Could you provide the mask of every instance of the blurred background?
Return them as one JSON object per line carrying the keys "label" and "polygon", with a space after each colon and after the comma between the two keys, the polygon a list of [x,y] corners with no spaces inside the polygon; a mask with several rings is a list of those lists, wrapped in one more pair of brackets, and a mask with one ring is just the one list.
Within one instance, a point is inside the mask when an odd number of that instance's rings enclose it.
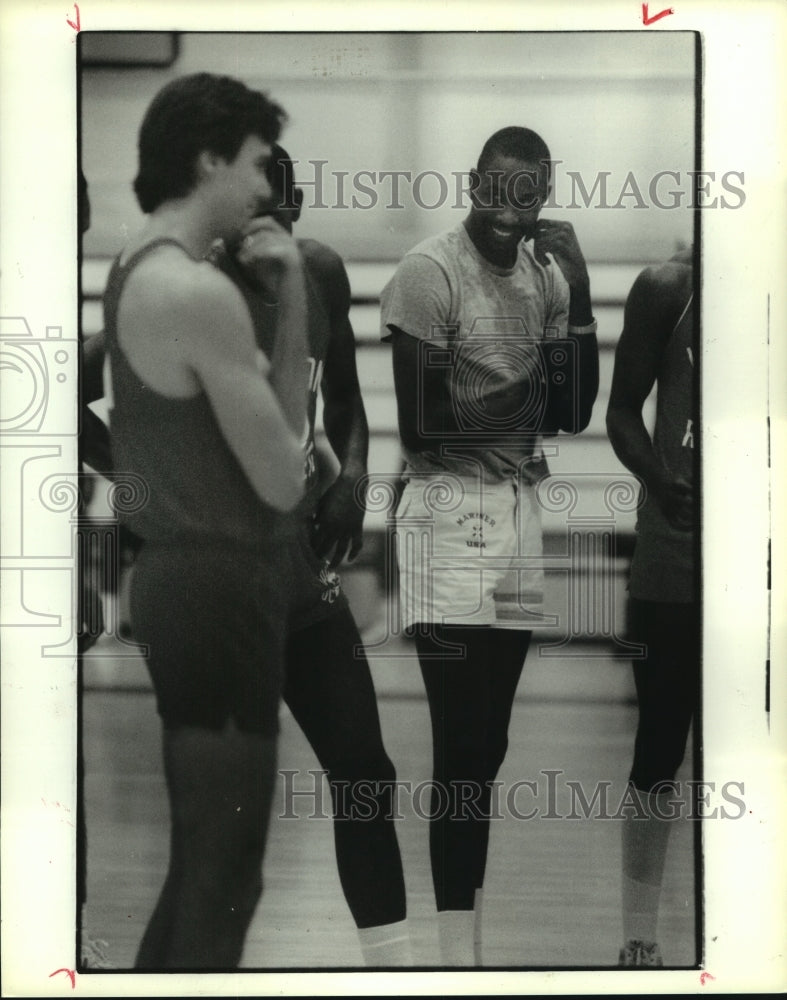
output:
{"label": "blurred background", "polygon": [[[316,238],[334,247],[346,261],[351,283],[359,373],[371,430],[369,470],[374,477],[396,478],[401,468],[389,348],[379,343],[379,294],[403,253],[422,239],[456,225],[467,214],[467,175],[488,135],[507,124],[525,124],[543,135],[556,162],[553,201],[542,215],[572,221],[588,263],[601,347],[601,386],[591,426],[577,439],[552,439],[547,447],[555,487],[543,497],[547,553],[554,557],[547,584],[551,618],[542,631],[544,638],[577,647],[582,660],[589,641],[599,668],[606,655],[626,659],[627,647],[619,641],[625,622],[625,581],[635,522],[636,486],[615,457],[605,435],[604,418],[624,300],[639,270],[691,244],[690,171],[695,168],[695,35],[687,32],[250,34],[80,32],[81,165],[89,186],[93,224],[84,239],[82,316],[86,338],[102,328],[101,297],[110,260],[142,220],[131,186],[136,170],[136,135],[148,103],[163,84],[180,75],[200,71],[231,74],[274,97],[290,115],[282,141],[297,163],[296,179],[305,189],[305,207],[295,235]],[[387,548],[388,506],[369,504],[365,550],[354,569],[345,568],[344,579],[373,655],[386,656],[392,628]],[[396,192],[383,171],[406,171],[420,182],[402,180]],[[629,695],[628,672],[614,671],[609,682]]]}
{"label": "blurred background", "polygon": [[[344,202],[350,202],[352,176],[361,171],[435,171],[445,176],[474,167],[485,138],[502,126],[521,123],[541,133],[558,161],[556,203],[567,206],[572,202],[569,171],[580,172],[589,192],[595,175],[608,171],[608,203],[616,203],[628,174],[633,172],[647,202],[650,177],[662,170],[684,172],[694,167],[695,66],[693,34],[675,32],[360,34],[112,34],[81,32],[82,165],[90,185],[94,217],[85,245],[87,255],[114,254],[141,219],[130,185],[136,171],[136,134],[148,103],[162,85],[176,76],[199,71],[226,73],[268,93],[284,107],[291,119],[282,141],[299,164],[298,180],[314,180],[316,170],[308,160],[324,160],[325,201],[330,207],[337,184],[328,174],[346,170]],[[418,208],[402,183],[402,210],[387,209],[391,181],[379,186],[379,205],[358,210],[314,208],[303,216],[298,232],[328,242],[348,260],[396,260],[413,244],[456,223],[464,214],[456,205],[453,182],[442,208]],[[636,198],[628,197],[615,210],[568,210],[589,261],[648,263],[670,255],[678,242],[691,239],[691,213],[681,209],[635,208]],[[437,180],[423,180],[421,201],[430,206],[441,199]],[[662,202],[671,203],[665,192],[677,185],[667,177],[660,188]]]}

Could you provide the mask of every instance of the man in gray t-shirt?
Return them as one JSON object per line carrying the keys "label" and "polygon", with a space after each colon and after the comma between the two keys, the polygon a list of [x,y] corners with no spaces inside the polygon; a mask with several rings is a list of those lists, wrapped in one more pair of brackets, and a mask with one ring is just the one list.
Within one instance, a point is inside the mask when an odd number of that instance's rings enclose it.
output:
{"label": "man in gray t-shirt", "polygon": [[493,780],[505,756],[511,707],[534,623],[539,620],[543,597],[541,525],[535,485],[547,472],[541,446],[542,434],[576,433],[587,427],[598,386],[598,355],[587,268],[571,224],[538,218],[551,186],[550,153],[542,138],[528,129],[509,126],[487,140],[471,179],[471,210],[461,226],[421,243],[407,254],[382,294],[382,334],[392,343],[399,426],[406,462],[406,485],[397,513],[402,624],[414,633],[432,717],[434,776],[430,846],[442,963],[446,965],[480,965],[480,894],[485,870]]}

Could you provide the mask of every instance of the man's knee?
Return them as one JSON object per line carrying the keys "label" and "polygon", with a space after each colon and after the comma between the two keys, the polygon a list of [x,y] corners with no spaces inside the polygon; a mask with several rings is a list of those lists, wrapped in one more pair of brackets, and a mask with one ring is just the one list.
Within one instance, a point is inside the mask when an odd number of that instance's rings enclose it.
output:
{"label": "man's knee", "polygon": [[630,774],[630,780],[639,791],[648,793],[661,784],[673,781],[683,761],[685,754],[685,746],[672,748],[670,752],[663,753],[659,757],[645,760],[636,756]]}
{"label": "man's knee", "polygon": [[329,783],[337,782],[352,783],[362,781],[392,784],[396,779],[396,772],[393,764],[381,742],[379,746],[358,746],[346,748],[344,752],[336,755],[334,759],[324,761],[323,765],[327,770]]}
{"label": "man's knee", "polygon": [[387,754],[383,750],[372,755],[360,756],[336,762],[335,766],[328,771],[328,780],[336,817],[351,818],[358,813],[358,808],[366,808],[376,815],[389,812],[396,781],[396,772],[393,764]]}

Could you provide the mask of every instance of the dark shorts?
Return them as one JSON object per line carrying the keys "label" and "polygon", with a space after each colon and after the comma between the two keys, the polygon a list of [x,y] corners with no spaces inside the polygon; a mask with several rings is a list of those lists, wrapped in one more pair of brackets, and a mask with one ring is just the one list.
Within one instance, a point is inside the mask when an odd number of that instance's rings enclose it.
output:
{"label": "dark shorts", "polygon": [[315,553],[310,541],[311,521],[303,520],[299,526],[291,557],[285,569],[285,582],[293,596],[290,624],[291,631],[297,631],[329,617],[338,612],[348,610],[349,606],[342,588],[339,574],[329,568],[328,562]]}
{"label": "dark shorts", "polygon": [[231,718],[241,730],[274,736],[278,733],[278,712],[284,674],[284,656],[291,592],[283,578],[284,550],[263,554],[217,545],[166,546],[146,543],[137,557],[131,588],[131,614],[134,639],[147,647],[146,656],[162,720],[167,729],[186,725],[220,730]]}

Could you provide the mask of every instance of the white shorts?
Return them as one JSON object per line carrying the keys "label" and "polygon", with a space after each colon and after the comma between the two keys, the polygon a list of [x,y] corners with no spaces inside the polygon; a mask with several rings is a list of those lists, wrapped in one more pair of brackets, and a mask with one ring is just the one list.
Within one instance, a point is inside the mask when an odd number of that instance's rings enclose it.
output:
{"label": "white shorts", "polygon": [[478,479],[446,473],[412,476],[405,488],[396,513],[396,540],[400,582],[401,626],[406,629],[418,623],[447,623],[529,629],[545,624],[543,616],[544,581],[541,514],[533,486],[511,481],[480,487]]}

